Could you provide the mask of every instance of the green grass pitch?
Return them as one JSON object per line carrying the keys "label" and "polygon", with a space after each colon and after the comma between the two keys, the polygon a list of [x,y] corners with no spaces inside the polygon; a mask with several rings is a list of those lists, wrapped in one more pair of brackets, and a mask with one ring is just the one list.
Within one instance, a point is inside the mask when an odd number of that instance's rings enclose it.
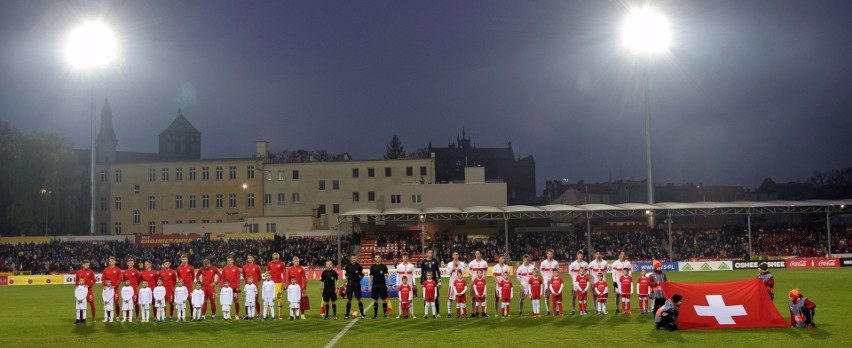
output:
{"label": "green grass pitch", "polygon": [[[692,330],[672,333],[654,330],[651,316],[614,314],[614,303],[609,303],[610,315],[581,317],[577,316],[531,318],[528,303],[524,317],[517,317],[517,300],[512,304],[512,318],[422,320],[422,300],[415,303],[415,313],[419,318],[410,320],[385,319],[371,320],[372,308],[368,312],[368,319],[356,321],[336,342],[335,347],[396,346],[400,344],[427,347],[469,347],[490,346],[513,347],[554,344],[560,346],[579,344],[586,346],[616,347],[683,346],[727,347],[852,347],[852,333],[848,299],[852,292],[852,267],[843,269],[774,270],[778,294],[775,303],[784,317],[788,318],[785,295],[792,287],[798,287],[817,304],[816,329],[789,329]],[[188,346],[192,347],[251,346],[326,347],[351,321],[341,319],[324,321],[319,316],[320,297],[318,281],[308,285],[313,308],[305,321],[214,321],[158,324],[152,323],[102,324],[102,306],[98,300],[98,319],[93,324],[90,317],[86,325],[73,325],[73,290],[71,285],[39,286],[0,286],[0,336],[6,347],[114,346],[129,347]],[[668,274],[670,281],[700,282],[753,278],[757,273],[754,269],[722,272],[677,272]],[[345,301],[338,301],[339,316],[344,316]],[[440,302],[440,312],[446,315],[446,302]],[[493,314],[493,298],[489,298],[489,314]],[[96,285],[96,297],[100,292],[100,287]],[[373,302],[365,299],[365,306]],[[633,309],[638,308],[634,298]]]}

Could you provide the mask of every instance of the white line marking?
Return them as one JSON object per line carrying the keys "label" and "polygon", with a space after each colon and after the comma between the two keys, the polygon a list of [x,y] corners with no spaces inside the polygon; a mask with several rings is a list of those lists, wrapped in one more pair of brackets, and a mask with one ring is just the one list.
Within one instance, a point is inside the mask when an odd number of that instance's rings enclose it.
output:
{"label": "white line marking", "polygon": [[[341,330],[328,344],[323,347],[325,348],[330,348],[334,346],[336,342],[340,340],[357,321],[361,319],[359,318],[352,319],[350,323]],[[376,303],[373,301],[365,308],[364,313],[367,313],[371,307]],[[346,315],[350,315],[352,313],[346,313]]]}

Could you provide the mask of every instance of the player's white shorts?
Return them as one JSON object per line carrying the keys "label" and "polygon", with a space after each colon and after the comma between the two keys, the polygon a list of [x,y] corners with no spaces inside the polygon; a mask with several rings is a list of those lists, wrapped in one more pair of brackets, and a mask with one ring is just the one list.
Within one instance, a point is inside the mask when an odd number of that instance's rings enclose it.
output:
{"label": "player's white shorts", "polygon": [[289,308],[294,309],[299,309],[300,307],[300,301],[296,301],[294,302],[289,302]]}
{"label": "player's white shorts", "polygon": [[82,301],[82,303],[78,302],[76,304],[76,309],[79,310],[86,310],[87,308],[87,303],[86,301]]}
{"label": "player's white shorts", "polygon": [[141,304],[140,307],[141,305],[141,310],[145,311],[150,310],[150,304]]}
{"label": "player's white shorts", "polygon": [[134,310],[134,305],[133,303],[129,301],[127,302],[123,301],[122,304],[121,310],[124,311]]}
{"label": "player's white shorts", "polygon": [[522,282],[521,287],[521,296],[526,297],[530,297],[531,295],[531,289],[529,284],[523,284]]}
{"label": "player's white shorts", "polygon": [[256,301],[253,299],[249,299],[247,300],[246,301],[245,306],[254,306],[256,305]]}
{"label": "player's white shorts", "polygon": [[184,302],[180,303],[176,302],[175,305],[175,307],[179,309],[184,310],[186,309],[186,303]]}
{"label": "player's white shorts", "polygon": [[104,302],[104,308],[108,309],[109,310],[114,310],[114,301],[110,301],[108,302]]}
{"label": "player's white shorts", "polygon": [[264,298],[263,301],[264,302],[263,304],[264,306],[268,306],[270,307],[275,305],[275,298]]}

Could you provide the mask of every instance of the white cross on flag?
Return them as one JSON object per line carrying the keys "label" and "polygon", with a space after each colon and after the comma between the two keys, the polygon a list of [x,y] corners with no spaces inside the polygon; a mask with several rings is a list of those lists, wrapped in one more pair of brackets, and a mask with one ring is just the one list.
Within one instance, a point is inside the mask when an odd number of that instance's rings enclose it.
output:
{"label": "white cross on flag", "polygon": [[666,297],[669,298],[676,294],[683,296],[683,300],[677,320],[679,327],[683,329],[747,328],[770,327],[787,327],[788,325],[770,299],[766,289],[759,279],[724,282],[694,283],[667,282],[662,284],[662,288]]}

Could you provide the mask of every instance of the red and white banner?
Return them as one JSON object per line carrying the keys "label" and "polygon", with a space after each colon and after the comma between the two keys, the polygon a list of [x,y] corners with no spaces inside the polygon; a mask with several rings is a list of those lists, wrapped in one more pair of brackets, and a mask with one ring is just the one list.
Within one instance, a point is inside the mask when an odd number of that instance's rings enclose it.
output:
{"label": "red and white banner", "polygon": [[792,259],[786,259],[786,266],[789,270],[789,268],[833,268],[840,267],[841,263],[839,258],[794,258]]}
{"label": "red and white banner", "polygon": [[199,240],[202,237],[198,234],[190,233],[192,234],[166,234],[144,235],[136,235],[136,240],[135,241],[137,245],[146,246],[166,246],[170,244],[174,244],[187,243]]}
{"label": "red and white banner", "polygon": [[696,283],[666,282],[661,285],[666,297],[669,298],[676,294],[683,296],[683,303],[680,308],[677,324],[682,329],[752,328],[785,327],[789,325],[775,307],[760,279],[750,279],[737,281]]}

